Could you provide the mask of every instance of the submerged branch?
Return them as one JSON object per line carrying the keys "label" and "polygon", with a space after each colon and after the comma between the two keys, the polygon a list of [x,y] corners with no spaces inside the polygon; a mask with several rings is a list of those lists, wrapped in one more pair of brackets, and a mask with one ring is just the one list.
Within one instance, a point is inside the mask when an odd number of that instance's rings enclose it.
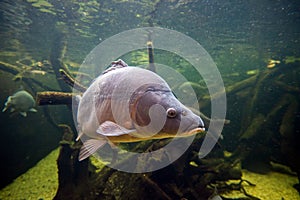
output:
{"label": "submerged branch", "polygon": [[66,71],[67,71],[67,69],[63,63],[62,61],[64,57],[66,51],[66,47],[67,45],[65,35],[61,34],[59,34],[53,43],[53,47],[51,48],[50,61],[51,64],[54,72],[57,79],[57,81],[61,90],[67,92],[71,92],[71,88],[67,85],[66,85],[64,80],[60,79],[61,75],[60,70],[62,69]]}
{"label": "submerged branch", "polygon": [[82,85],[79,83],[70,75],[64,70],[63,69],[59,69],[59,71],[63,79],[66,83],[72,87],[76,88],[75,89],[80,91],[81,92],[85,92],[87,88]]}
{"label": "submerged branch", "polygon": [[166,193],[159,185],[148,177],[149,176],[144,175],[142,176],[141,176],[146,183],[154,189],[154,191],[157,191],[161,196],[162,198],[163,196],[163,199],[171,200],[172,198],[167,194]]}
{"label": "submerged branch", "polygon": [[37,94],[36,101],[37,105],[71,105],[72,103],[72,98],[76,96],[76,94],[70,93],[59,92],[49,91],[45,91],[43,92],[38,92]]}
{"label": "submerged branch", "polygon": [[[9,73],[13,75],[17,75],[21,73],[21,71],[17,66],[4,62],[0,61],[0,70],[2,70]],[[25,82],[26,84],[30,86],[30,88],[33,88],[31,83],[30,82],[30,81],[34,83],[40,87],[47,90],[51,90],[53,89],[49,87],[41,82],[37,80],[32,78],[22,77],[21,76],[21,80]]]}
{"label": "submerged branch", "polygon": [[150,35],[152,33],[149,33],[149,39],[147,43],[148,56],[149,60],[149,65],[148,67],[150,71],[155,72],[156,72],[156,68],[154,62],[154,54],[153,43],[152,43]]}
{"label": "submerged branch", "polygon": [[21,72],[19,68],[15,66],[5,62],[0,61],[0,69],[4,71],[8,72],[15,75]]}
{"label": "submerged branch", "polygon": [[246,88],[254,85],[258,76],[256,75],[255,75],[251,77],[236,83],[227,87],[226,89],[226,93],[227,95],[230,94],[235,93]]}
{"label": "submerged branch", "polygon": [[289,85],[281,81],[277,81],[279,80],[275,81],[276,82],[274,83],[282,89],[288,92],[294,92],[298,94],[300,93],[300,88],[298,87]]}

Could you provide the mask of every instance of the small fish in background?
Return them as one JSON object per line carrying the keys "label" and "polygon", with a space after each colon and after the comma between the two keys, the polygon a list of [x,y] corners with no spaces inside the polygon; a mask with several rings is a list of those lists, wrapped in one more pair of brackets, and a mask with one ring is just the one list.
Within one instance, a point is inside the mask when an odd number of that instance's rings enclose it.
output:
{"label": "small fish in background", "polygon": [[5,102],[5,106],[2,111],[3,112],[8,111],[6,110],[10,109],[10,112],[18,112],[24,117],[28,116],[27,115],[27,112],[36,112],[38,111],[34,108],[35,104],[35,101],[31,94],[24,90],[20,90],[7,98],[7,101]]}
{"label": "small fish in background", "polygon": [[259,69],[255,69],[253,70],[249,70],[245,73],[248,75],[255,75],[259,73]]}
{"label": "small fish in background", "polygon": [[44,75],[48,72],[41,70],[32,70],[28,73],[40,75]]}
{"label": "small fish in background", "polygon": [[275,67],[276,65],[281,63],[281,61],[277,60],[269,59],[268,61],[267,68],[271,69]]}

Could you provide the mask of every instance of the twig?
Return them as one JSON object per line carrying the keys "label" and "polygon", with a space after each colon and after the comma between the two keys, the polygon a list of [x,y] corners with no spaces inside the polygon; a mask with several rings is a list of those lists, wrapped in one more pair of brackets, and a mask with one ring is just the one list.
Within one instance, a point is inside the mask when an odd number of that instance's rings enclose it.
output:
{"label": "twig", "polygon": [[59,69],[59,71],[64,81],[72,87],[76,88],[75,89],[80,91],[81,92],[85,92],[87,88],[82,85],[79,83],[70,75],[63,69]]}
{"label": "twig", "polygon": [[300,92],[300,88],[298,87],[291,86],[281,81],[277,81],[279,80],[275,81],[275,84],[279,86],[280,86],[280,88],[288,92],[296,92],[298,95]]}
{"label": "twig", "polygon": [[142,175],[142,177],[145,181],[146,182],[152,187],[153,187],[154,190],[159,192],[159,194],[163,197],[168,200],[172,200],[172,198],[163,191],[160,186],[153,181],[147,176],[146,175]]}
{"label": "twig", "polygon": [[243,179],[241,179],[241,183],[244,182],[245,182],[251,186],[256,186],[256,185],[247,180]]}
{"label": "twig", "polygon": [[8,72],[15,75],[21,72],[19,68],[15,66],[5,62],[0,61],[0,69],[4,71]]}

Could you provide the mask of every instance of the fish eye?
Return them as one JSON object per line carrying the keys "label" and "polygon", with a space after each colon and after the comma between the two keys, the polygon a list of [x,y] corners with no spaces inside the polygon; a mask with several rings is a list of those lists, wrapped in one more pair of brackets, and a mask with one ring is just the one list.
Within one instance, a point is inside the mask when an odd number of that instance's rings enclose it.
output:
{"label": "fish eye", "polygon": [[167,115],[169,118],[173,118],[176,117],[177,113],[175,109],[173,108],[168,108],[167,111]]}

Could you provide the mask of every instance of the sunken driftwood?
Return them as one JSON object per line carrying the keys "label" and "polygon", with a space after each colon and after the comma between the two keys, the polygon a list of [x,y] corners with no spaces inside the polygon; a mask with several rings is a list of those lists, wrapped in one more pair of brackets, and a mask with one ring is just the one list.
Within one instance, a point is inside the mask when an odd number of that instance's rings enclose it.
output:
{"label": "sunken driftwood", "polygon": [[267,70],[260,73],[255,77],[255,83],[252,87],[247,89],[249,93],[246,97],[245,101],[245,105],[242,113],[239,137],[238,136],[239,144],[234,152],[233,157],[238,158],[244,163],[244,167],[250,166],[252,171],[265,172],[272,169],[270,162],[274,161],[282,163],[291,167],[299,176],[300,172],[300,162],[297,158],[300,152],[300,148],[296,143],[300,138],[296,133],[300,131],[299,122],[300,107],[299,102],[300,102],[299,93],[300,91],[298,77],[294,74],[299,74],[300,66],[300,62],[284,64],[277,65],[279,66],[271,70]]}
{"label": "sunken driftwood", "polygon": [[59,186],[56,194],[54,198],[55,200],[66,199],[84,199],[82,194],[88,193],[90,188],[89,187],[90,183],[89,178],[88,164],[88,160],[80,162],[77,159],[81,145],[79,142],[74,143],[74,138],[75,138],[74,134],[72,130],[68,125],[60,124],[59,126],[64,134],[60,143],[60,151],[59,156],[57,160],[58,172],[58,178]]}

